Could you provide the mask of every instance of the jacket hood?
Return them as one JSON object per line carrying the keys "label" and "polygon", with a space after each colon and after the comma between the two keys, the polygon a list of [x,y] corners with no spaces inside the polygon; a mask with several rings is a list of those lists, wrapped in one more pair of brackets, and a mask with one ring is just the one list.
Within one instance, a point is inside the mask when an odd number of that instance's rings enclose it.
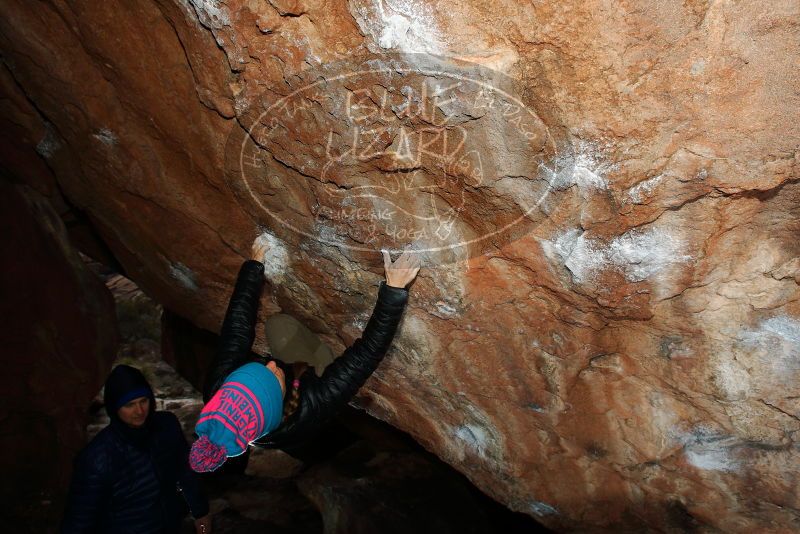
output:
{"label": "jacket hood", "polygon": [[104,389],[104,402],[106,411],[112,420],[117,419],[118,409],[135,398],[144,396],[150,398],[150,415],[155,412],[155,398],[151,387],[142,373],[136,368],[123,364],[115,367],[107,378]]}

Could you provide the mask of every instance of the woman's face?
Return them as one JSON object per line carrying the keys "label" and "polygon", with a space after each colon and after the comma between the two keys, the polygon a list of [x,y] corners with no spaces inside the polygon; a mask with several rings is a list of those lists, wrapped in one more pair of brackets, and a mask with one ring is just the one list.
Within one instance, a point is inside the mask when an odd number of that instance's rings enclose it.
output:
{"label": "woman's face", "polygon": [[274,361],[271,361],[265,365],[277,378],[279,382],[281,388],[282,396],[285,397],[285,377],[284,373],[282,369],[278,367]]}
{"label": "woman's face", "polygon": [[144,425],[148,415],[150,407],[150,398],[142,396],[134,399],[119,408],[118,413],[119,418],[130,427],[136,428]]}

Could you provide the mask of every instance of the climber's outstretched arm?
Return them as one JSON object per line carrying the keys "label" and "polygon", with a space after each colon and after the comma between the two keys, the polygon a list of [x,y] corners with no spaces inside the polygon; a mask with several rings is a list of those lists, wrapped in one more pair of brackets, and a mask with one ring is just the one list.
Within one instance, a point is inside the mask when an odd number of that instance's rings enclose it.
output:
{"label": "climber's outstretched arm", "polygon": [[245,261],[240,269],[221,329],[218,346],[204,386],[204,402],[208,402],[228,375],[242,365],[248,362],[255,336],[255,327],[259,303],[264,281],[264,268],[263,259],[267,248],[258,241],[253,248],[253,259]]}
{"label": "climber's outstretched arm", "polygon": [[349,401],[377,368],[390,346],[408,299],[408,291],[405,287],[412,282],[420,267],[419,255],[408,251],[392,264],[387,252],[383,254],[386,271],[386,282],[381,284],[376,305],[360,339],[357,340],[327,367],[319,379],[312,373],[305,373],[301,380],[300,401],[296,412],[286,423],[257,442],[260,446],[277,447],[288,450],[301,445],[318,432],[331,417]]}

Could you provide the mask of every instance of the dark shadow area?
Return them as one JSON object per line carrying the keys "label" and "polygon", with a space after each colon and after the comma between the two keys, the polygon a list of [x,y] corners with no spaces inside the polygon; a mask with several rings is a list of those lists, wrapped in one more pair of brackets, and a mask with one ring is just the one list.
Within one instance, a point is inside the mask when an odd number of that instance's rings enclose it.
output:
{"label": "dark shadow area", "polygon": [[86,442],[87,408],[103,381],[116,352],[118,337],[112,296],[107,288],[91,271],[71,244],[66,228],[48,199],[31,187],[0,181],[0,227],[4,228],[0,246],[0,318],[0,345],[2,353],[3,386],[0,390],[0,458],[2,516],[0,529],[4,532],[37,533],[53,531],[60,520],[73,459]]}

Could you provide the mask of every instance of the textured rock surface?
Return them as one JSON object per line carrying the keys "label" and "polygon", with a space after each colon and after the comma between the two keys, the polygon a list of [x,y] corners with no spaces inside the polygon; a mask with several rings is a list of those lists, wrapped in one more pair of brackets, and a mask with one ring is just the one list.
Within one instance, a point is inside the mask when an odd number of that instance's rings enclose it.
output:
{"label": "textured rock surface", "polygon": [[59,520],[75,454],[85,443],[88,404],[104,379],[116,348],[116,325],[111,295],[84,263],[70,243],[60,218],[44,197],[27,187],[0,182],[0,225],[3,229],[3,238],[0,242],[3,264],[0,270],[0,318],[0,341],[4,382],[0,395],[0,444],[3,479],[1,497],[4,503],[3,522],[5,530],[17,532],[43,532]]}
{"label": "textured rock surface", "polygon": [[[262,313],[283,309],[302,318],[339,348],[354,338],[368,313],[381,269],[372,249],[410,242],[379,218],[388,205],[428,219],[406,219],[417,234],[445,216],[445,243],[474,243],[429,255],[394,350],[359,399],[370,412],[407,431],[502,502],[559,529],[643,527],[783,532],[799,528],[800,341],[798,199],[800,10],[796,2],[503,2],[162,0],[117,2],[6,0],[0,7],[5,117],[33,143],[66,198],[87,214],[130,276],[170,308],[206,330],[217,330],[236,269],[257,234],[272,241],[271,285]],[[477,84],[415,116],[404,115],[404,102],[420,104],[420,87],[434,88],[453,76],[390,75],[383,72],[388,52],[438,53],[458,73],[456,57],[505,74],[505,105],[476,112]],[[413,161],[421,146],[434,146],[442,128],[467,140],[450,158]],[[340,81],[331,66],[356,56],[372,57],[380,72]],[[318,92],[299,94],[273,127],[270,105],[320,79]],[[34,182],[46,170],[22,165],[33,146],[10,154],[17,176]],[[246,129],[267,134],[240,160],[236,143]],[[384,178],[393,198],[346,194]],[[521,217],[512,232],[476,241]],[[398,124],[420,134],[405,146]],[[522,119],[507,105],[512,98],[528,112]],[[399,65],[428,65],[407,57]]]}

